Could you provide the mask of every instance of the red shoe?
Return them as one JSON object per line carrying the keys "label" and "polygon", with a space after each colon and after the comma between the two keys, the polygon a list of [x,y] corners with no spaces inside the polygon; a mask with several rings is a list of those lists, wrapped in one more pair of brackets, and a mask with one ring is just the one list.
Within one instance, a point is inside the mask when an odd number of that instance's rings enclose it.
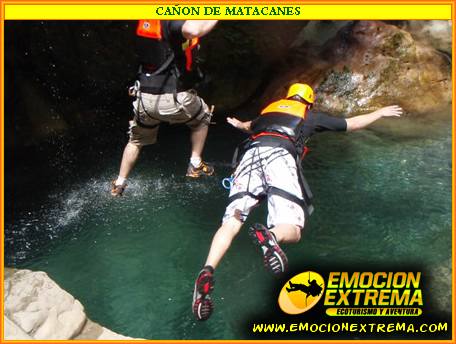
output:
{"label": "red shoe", "polygon": [[205,267],[199,274],[196,280],[195,285],[193,297],[192,309],[193,313],[198,320],[207,320],[211,316],[213,309],[213,304],[209,294],[213,291],[214,284],[213,269]]}
{"label": "red shoe", "polygon": [[288,260],[285,254],[280,247],[276,240],[274,236],[266,227],[261,224],[256,224],[249,228],[249,234],[254,244],[260,247],[262,251],[264,264],[265,268],[270,272],[275,275],[279,275],[283,273],[287,270],[288,266]]}

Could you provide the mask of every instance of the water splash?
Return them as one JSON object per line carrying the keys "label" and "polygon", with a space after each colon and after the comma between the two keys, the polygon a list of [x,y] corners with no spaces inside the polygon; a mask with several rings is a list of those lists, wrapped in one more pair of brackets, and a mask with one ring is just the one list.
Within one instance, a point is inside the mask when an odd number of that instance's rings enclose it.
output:
{"label": "water splash", "polygon": [[80,232],[86,230],[85,223],[89,217],[95,217],[101,222],[110,222],[109,218],[111,213],[121,214],[132,221],[136,218],[141,220],[144,215],[151,216],[176,204],[186,207],[193,203],[195,199],[213,192],[219,186],[216,179],[204,182],[191,181],[172,175],[166,176],[162,174],[156,177],[142,176],[129,180],[127,188],[123,197],[113,198],[110,194],[110,184],[108,176],[102,176],[61,189],[50,194],[45,202],[35,209],[20,212],[15,215],[10,223],[6,224],[5,233],[6,264],[15,266],[48,252],[52,249],[51,244],[67,235],[71,235],[73,240],[77,240]]}

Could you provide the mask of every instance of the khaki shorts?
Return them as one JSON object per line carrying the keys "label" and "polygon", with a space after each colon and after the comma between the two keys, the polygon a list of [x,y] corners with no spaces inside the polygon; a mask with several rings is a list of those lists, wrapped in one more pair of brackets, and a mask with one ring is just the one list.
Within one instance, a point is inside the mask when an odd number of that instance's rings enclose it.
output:
{"label": "khaki shorts", "polygon": [[[244,155],[239,165],[234,173],[233,185],[230,192],[230,197],[243,192],[249,192],[256,196],[264,194],[270,185],[285,191],[298,198],[303,200],[302,190],[299,182],[296,161],[284,148],[260,147],[256,147],[248,150]],[[267,196],[268,209],[268,214],[267,223],[269,228],[279,224],[292,224],[304,229],[305,215],[301,206],[289,200],[277,195],[272,194]],[[244,223],[253,208],[258,205],[259,199],[246,195],[232,201],[227,207],[223,218],[223,222],[227,221],[229,218],[234,217]]]}
{"label": "khaki shorts", "polygon": [[170,124],[185,124],[192,128],[198,127],[201,125],[209,125],[212,115],[206,103],[197,94],[194,90],[184,91],[176,94],[177,102],[173,94],[167,94],[157,95],[145,93],[139,93],[133,104],[133,108],[135,115],[134,119],[128,123],[130,124],[129,131],[130,143],[140,146],[154,144],[157,140],[158,129],[160,122],[166,122]]}

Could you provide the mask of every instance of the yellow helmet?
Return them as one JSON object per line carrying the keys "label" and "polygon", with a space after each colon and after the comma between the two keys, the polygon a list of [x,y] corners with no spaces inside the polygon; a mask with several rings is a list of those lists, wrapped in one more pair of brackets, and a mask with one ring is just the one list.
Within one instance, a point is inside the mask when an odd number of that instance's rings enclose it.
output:
{"label": "yellow helmet", "polygon": [[292,85],[291,85],[289,89],[287,94],[287,98],[297,95],[304,99],[307,103],[313,104],[314,102],[314,93],[312,88],[308,85],[306,84],[296,83]]}

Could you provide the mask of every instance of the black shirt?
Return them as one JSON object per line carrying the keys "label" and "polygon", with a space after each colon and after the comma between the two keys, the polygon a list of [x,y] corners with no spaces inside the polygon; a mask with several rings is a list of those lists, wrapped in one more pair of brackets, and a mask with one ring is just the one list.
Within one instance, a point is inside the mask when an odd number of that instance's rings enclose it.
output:
{"label": "black shirt", "polygon": [[321,113],[308,112],[303,122],[301,129],[300,135],[308,138],[317,133],[327,131],[347,131],[347,121],[343,118],[335,117]]}
{"label": "black shirt", "polygon": [[[316,113],[309,111],[306,116],[300,127],[299,133],[297,133],[297,139],[302,140],[306,140],[312,136],[316,133],[327,131],[347,131],[347,123],[345,119],[328,115],[320,112]],[[253,120],[251,124],[251,128],[255,127],[257,121],[264,118],[260,116]]]}
{"label": "black shirt", "polygon": [[[297,151],[298,154],[301,155],[309,138],[315,134],[327,131],[347,131],[347,121],[343,118],[335,117],[322,113],[316,113],[309,111],[306,115],[305,119],[293,129],[295,133],[293,136],[294,140],[293,145]],[[265,137],[260,137],[257,139],[265,144],[274,144],[274,142],[280,141],[285,144],[282,138],[278,138],[273,136],[267,136]],[[255,127],[258,123],[259,120],[264,122],[265,118],[260,116],[251,122],[251,129],[257,134],[259,133],[255,131]],[[266,122],[266,127],[261,130],[268,131]],[[268,119],[273,121],[273,116]]]}
{"label": "black shirt", "polygon": [[324,114],[325,113],[315,113],[309,111],[306,115],[297,137],[295,145],[300,155],[301,154],[307,142],[315,133],[319,133],[327,131],[347,131],[347,121],[343,118],[336,117]]}

